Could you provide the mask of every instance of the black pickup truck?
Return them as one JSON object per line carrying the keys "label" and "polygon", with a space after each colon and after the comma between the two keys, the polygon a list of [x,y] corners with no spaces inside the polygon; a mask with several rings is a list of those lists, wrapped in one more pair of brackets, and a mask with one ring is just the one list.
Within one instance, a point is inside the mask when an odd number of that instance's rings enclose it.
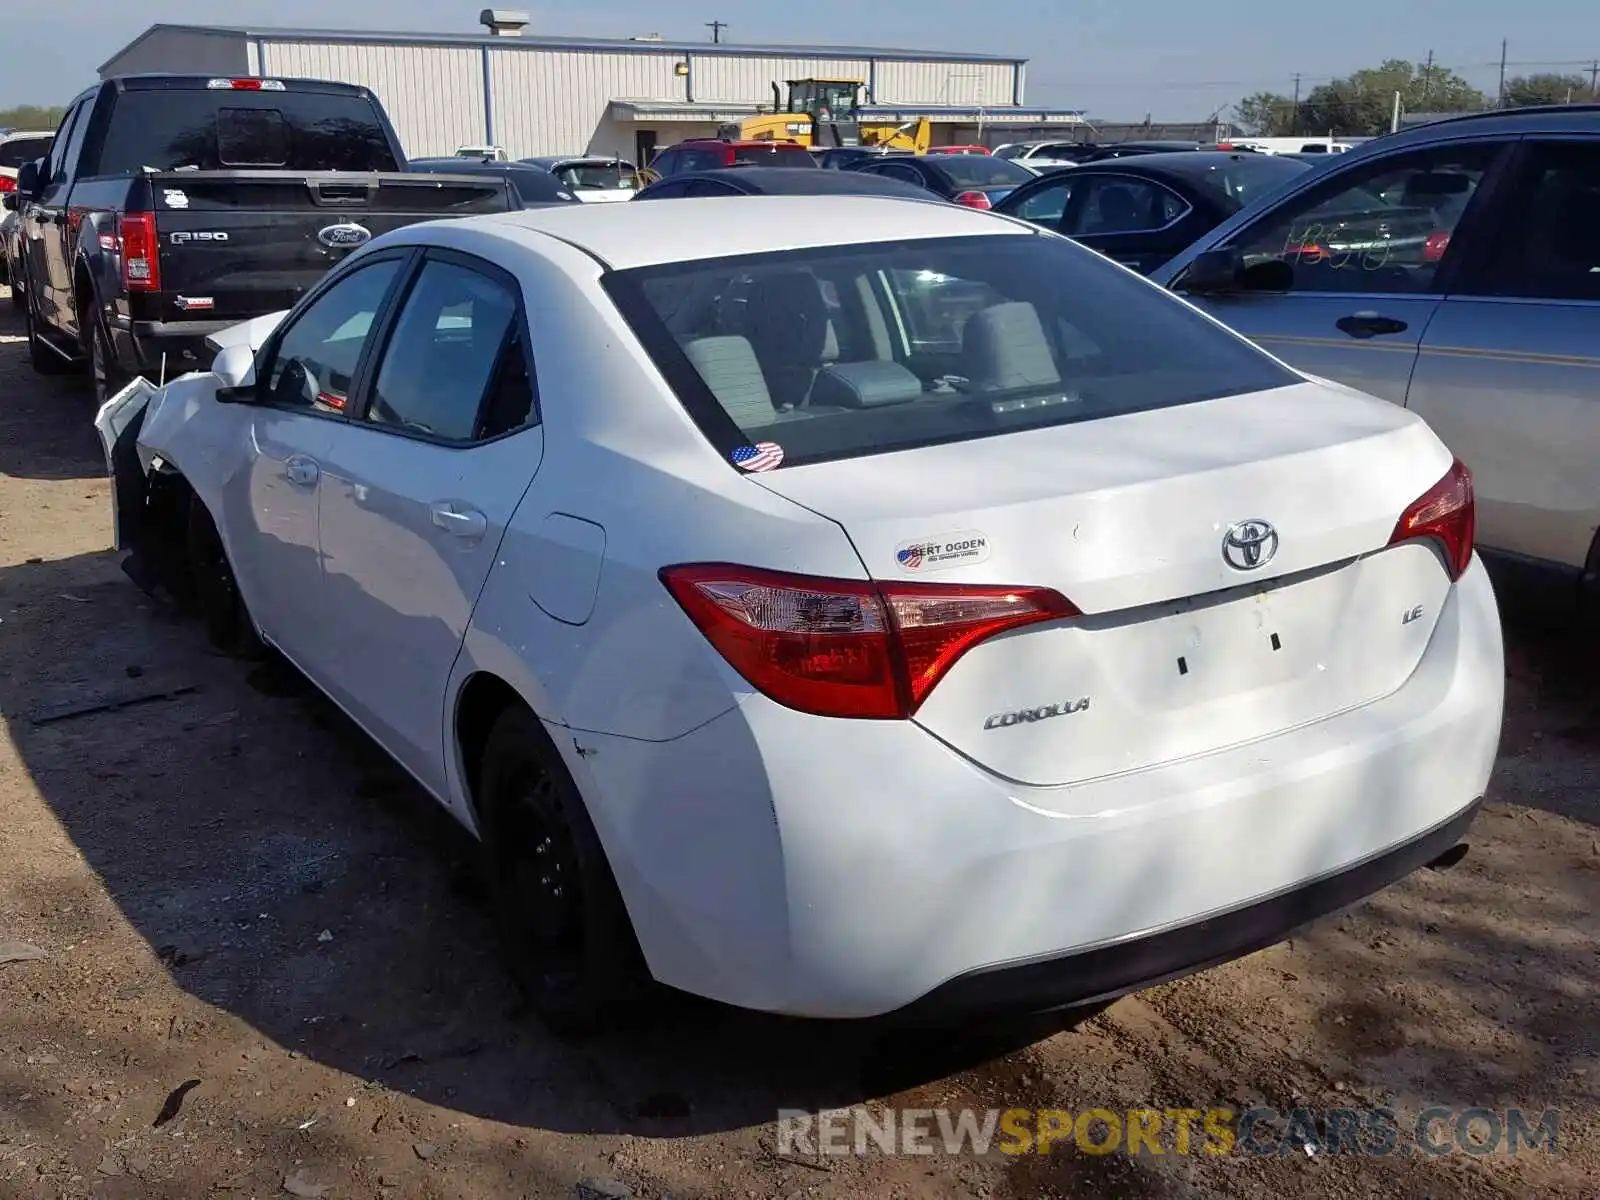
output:
{"label": "black pickup truck", "polygon": [[48,157],[20,169],[14,203],[21,214],[30,358],[35,369],[48,374],[89,365],[99,403],[137,374],[159,382],[208,363],[205,337],[235,323],[289,307],[340,258],[382,232],[423,220],[521,208],[508,181],[493,176],[408,173],[401,147],[379,102],[366,88],[324,81],[136,74],[107,80],[80,94],[67,110]]}

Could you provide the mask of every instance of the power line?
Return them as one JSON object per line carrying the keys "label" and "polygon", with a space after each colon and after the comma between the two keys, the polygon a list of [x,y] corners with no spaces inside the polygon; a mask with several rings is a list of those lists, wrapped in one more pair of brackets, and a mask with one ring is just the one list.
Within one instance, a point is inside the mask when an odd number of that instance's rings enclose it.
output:
{"label": "power line", "polygon": [[727,24],[718,20],[705,23],[705,27],[711,28],[713,36],[713,43],[720,43],[720,34],[723,29],[727,28]]}

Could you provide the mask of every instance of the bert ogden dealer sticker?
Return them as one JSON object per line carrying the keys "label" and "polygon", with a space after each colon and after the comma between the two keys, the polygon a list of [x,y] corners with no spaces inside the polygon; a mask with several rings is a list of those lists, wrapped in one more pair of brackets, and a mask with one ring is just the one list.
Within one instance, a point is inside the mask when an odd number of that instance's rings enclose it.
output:
{"label": "bert ogden dealer sticker", "polygon": [[732,451],[730,457],[734,464],[748,472],[760,472],[769,471],[780,465],[783,460],[783,449],[775,442],[761,442],[751,446],[741,446]]}
{"label": "bert ogden dealer sticker", "polygon": [[980,563],[988,559],[990,551],[987,537],[979,531],[966,531],[933,538],[925,539],[901,544],[896,551],[896,563],[904,572],[918,573]]}

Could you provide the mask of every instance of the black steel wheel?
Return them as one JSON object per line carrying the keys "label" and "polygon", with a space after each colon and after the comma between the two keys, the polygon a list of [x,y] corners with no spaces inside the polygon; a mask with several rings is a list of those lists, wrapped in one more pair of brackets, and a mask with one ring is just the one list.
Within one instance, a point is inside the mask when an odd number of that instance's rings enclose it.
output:
{"label": "black steel wheel", "polygon": [[211,516],[198,497],[191,497],[187,521],[186,539],[189,580],[200,619],[212,644],[228,654],[243,658],[259,658],[264,648],[241,596],[231,563]]}
{"label": "black steel wheel", "polygon": [[130,378],[119,366],[109,339],[102,322],[89,316],[90,327],[88,353],[92,387],[97,408],[102,405],[126,385]]}
{"label": "black steel wheel", "polygon": [[544,1024],[562,1035],[579,1036],[617,1025],[634,1011],[648,977],[616,882],[583,802],[537,718],[523,708],[503,712],[487,737],[479,778],[485,850],[496,917],[511,974]]}

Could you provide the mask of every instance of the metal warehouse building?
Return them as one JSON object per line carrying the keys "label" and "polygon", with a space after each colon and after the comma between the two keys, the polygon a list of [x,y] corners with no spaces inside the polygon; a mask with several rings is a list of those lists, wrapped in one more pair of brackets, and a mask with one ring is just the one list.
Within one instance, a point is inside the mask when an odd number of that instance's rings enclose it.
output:
{"label": "metal warehouse building", "polygon": [[155,24],[99,68],[101,77],[142,72],[187,72],[222,75],[321,78],[367,85],[381,98],[410,157],[451,154],[459,145],[502,145],[513,158],[543,154],[610,153],[646,162],[655,148],[690,137],[714,136],[718,125],[772,109],[772,83],[805,78],[857,79],[864,83],[862,120],[899,123],[927,117],[940,145],[980,141],[987,130],[1057,129],[1082,123],[1081,113],[1024,107],[1025,60],[997,56],[835,46],[744,45],[672,42],[652,36],[619,41],[526,35],[524,15],[485,11],[480,34],[427,34]]}

